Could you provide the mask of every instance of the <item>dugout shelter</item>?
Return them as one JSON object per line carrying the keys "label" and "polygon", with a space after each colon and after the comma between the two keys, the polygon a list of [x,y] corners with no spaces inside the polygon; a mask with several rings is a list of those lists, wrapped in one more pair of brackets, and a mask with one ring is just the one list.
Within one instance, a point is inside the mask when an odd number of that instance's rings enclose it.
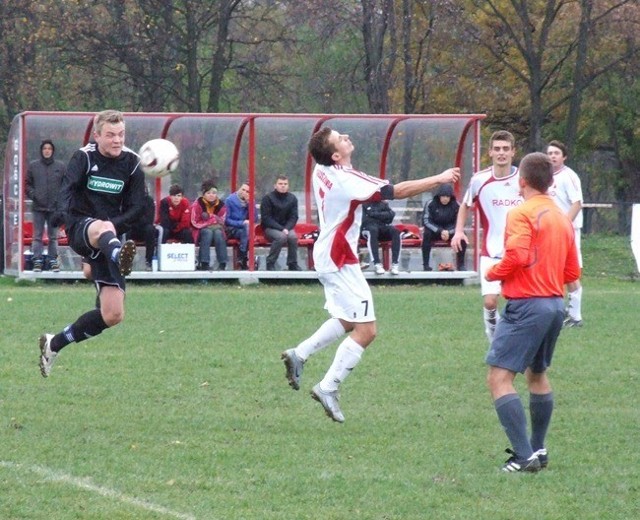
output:
{"label": "dugout shelter", "polygon": [[[263,195],[272,190],[277,175],[288,175],[291,191],[298,196],[300,223],[317,224],[311,184],[313,162],[306,149],[311,134],[325,125],[350,135],[355,144],[354,165],[357,169],[396,182],[431,175],[454,165],[462,167],[462,180],[455,188],[459,200],[472,173],[480,169],[480,123],[485,116],[480,114],[449,114],[427,115],[384,114],[368,115],[346,114],[126,113],[126,146],[136,152],[147,139],[166,138],[175,143],[180,151],[180,164],[173,176],[160,179],[147,178],[148,187],[157,202],[168,194],[169,185],[179,183],[191,202],[198,196],[201,182],[206,178],[215,178],[222,199],[234,192],[241,182],[248,181],[251,188],[251,203],[259,202]],[[4,274],[16,276],[34,276],[46,278],[82,278],[80,259],[65,245],[64,234],[60,242],[61,273],[29,273],[28,262],[32,224],[31,201],[26,198],[25,181],[29,162],[38,158],[42,139],[52,139],[56,148],[55,158],[66,163],[74,151],[88,142],[92,133],[93,112],[22,112],[12,120],[4,157],[3,184],[3,244]],[[408,200],[391,201],[398,223],[421,225],[421,211],[432,195],[425,194]],[[240,271],[179,273],[141,272],[134,268],[131,278],[240,277]],[[477,262],[478,231],[472,219],[468,224],[471,242],[469,252],[474,270]],[[282,271],[277,276],[294,277],[314,276],[313,271],[290,273]],[[414,269],[413,275],[436,277],[439,273],[419,273]],[[254,258],[254,240],[250,240],[250,258]],[[266,272],[262,276],[276,276]]]}

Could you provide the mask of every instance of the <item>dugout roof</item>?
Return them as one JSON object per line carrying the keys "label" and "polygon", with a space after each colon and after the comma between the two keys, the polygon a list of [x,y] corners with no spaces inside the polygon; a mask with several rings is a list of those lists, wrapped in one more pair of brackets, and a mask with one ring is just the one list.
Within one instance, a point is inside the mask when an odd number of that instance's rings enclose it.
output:
{"label": "dugout roof", "polygon": [[[291,191],[299,195],[301,222],[314,222],[314,210],[310,182],[313,164],[306,147],[312,133],[326,124],[350,136],[356,146],[353,167],[395,182],[431,175],[454,165],[462,167],[463,178],[456,190],[458,196],[472,173],[479,169],[480,122],[485,116],[478,114],[398,115],[312,114],[250,114],[126,113],[126,146],[137,151],[146,140],[162,137],[173,141],[181,152],[180,166],[171,178],[149,179],[149,188],[158,200],[167,194],[170,184],[179,183],[190,200],[200,195],[199,188],[203,179],[215,176],[222,198],[231,193],[246,179],[253,186],[252,195],[257,202],[272,188],[278,174],[289,176]],[[3,179],[4,273],[18,275],[22,269],[23,224],[31,221],[31,205],[25,194],[25,180],[28,163],[38,158],[42,139],[51,139],[56,145],[55,158],[67,162],[75,150],[91,138],[93,112],[23,112],[15,117],[11,125],[5,153]],[[405,220],[414,222],[428,195],[406,201],[393,201],[394,208]]]}

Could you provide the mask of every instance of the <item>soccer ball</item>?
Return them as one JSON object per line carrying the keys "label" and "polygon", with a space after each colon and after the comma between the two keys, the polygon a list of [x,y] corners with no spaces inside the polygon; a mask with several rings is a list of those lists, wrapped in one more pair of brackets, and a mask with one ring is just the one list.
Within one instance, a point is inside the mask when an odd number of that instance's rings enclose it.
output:
{"label": "soccer ball", "polygon": [[179,152],[177,148],[171,141],[164,139],[154,139],[143,144],[139,151],[140,161],[140,165],[145,174],[154,177],[162,177],[170,174],[177,169],[179,162]]}

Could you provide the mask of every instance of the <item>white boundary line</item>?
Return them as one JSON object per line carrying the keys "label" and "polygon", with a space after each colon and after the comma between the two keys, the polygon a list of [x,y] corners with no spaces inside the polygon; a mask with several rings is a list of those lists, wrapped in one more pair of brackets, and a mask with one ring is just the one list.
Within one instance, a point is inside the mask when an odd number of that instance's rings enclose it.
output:
{"label": "white boundary line", "polygon": [[0,460],[0,467],[15,470],[25,471],[37,474],[49,481],[58,482],[76,487],[80,489],[92,492],[108,498],[114,499],[120,502],[138,507],[153,512],[176,518],[180,520],[196,520],[193,515],[173,511],[146,501],[125,495],[115,490],[96,485],[90,482],[91,478],[82,478],[74,477],[65,473],[52,470],[45,467],[34,465],[28,465]]}

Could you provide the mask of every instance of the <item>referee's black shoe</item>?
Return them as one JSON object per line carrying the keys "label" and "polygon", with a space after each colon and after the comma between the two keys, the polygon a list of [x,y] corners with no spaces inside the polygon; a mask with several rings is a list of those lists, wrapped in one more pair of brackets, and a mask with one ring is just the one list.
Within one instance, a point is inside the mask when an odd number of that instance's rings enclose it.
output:
{"label": "referee's black shoe", "polygon": [[538,461],[539,459],[541,469],[547,468],[548,464],[548,454],[546,448],[542,448],[533,453],[538,456]]}
{"label": "referee's black shoe", "polygon": [[530,472],[532,473],[537,472],[541,469],[541,465],[537,453],[532,454],[529,458],[525,459],[523,458],[519,458],[517,454],[511,449],[505,449],[506,452],[512,455],[505,463],[502,468],[502,471],[507,472]]}

